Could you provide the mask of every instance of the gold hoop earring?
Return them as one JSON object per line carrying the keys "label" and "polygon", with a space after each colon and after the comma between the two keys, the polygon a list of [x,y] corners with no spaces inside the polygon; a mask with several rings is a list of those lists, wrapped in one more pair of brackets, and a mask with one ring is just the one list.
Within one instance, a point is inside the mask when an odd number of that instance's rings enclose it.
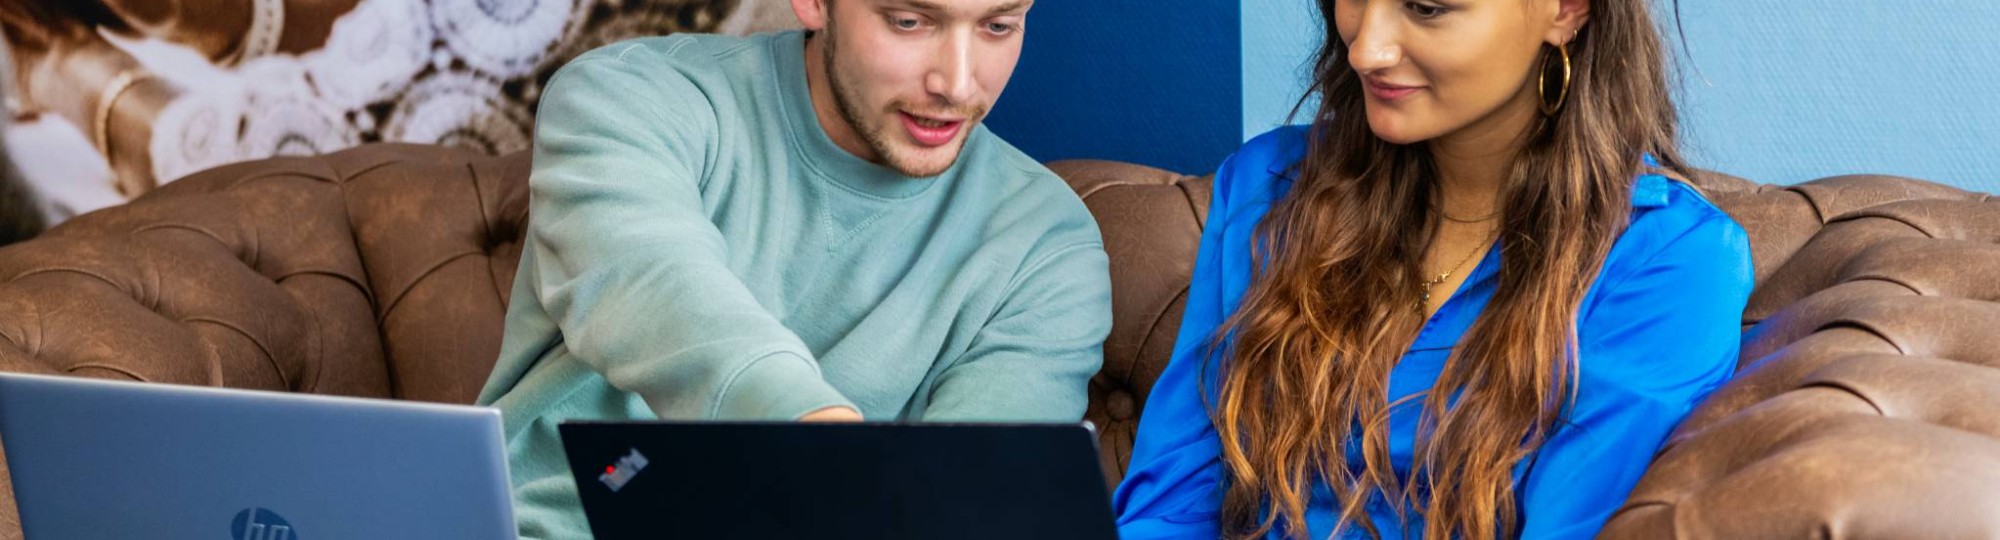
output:
{"label": "gold hoop earring", "polygon": [[1571,83],[1572,74],[1570,57],[1566,48],[1566,44],[1555,45],[1562,61],[1562,82],[1560,90],[1553,103],[1551,103],[1547,94],[1547,63],[1546,59],[1538,71],[1537,84],[1537,91],[1540,98],[1541,111],[1544,115],[1553,117],[1565,104]]}

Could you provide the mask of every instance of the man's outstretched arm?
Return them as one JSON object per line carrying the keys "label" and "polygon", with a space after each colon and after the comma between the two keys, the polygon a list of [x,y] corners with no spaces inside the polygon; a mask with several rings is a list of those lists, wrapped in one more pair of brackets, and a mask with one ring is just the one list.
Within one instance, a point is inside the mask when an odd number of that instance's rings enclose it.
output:
{"label": "man's outstretched arm", "polygon": [[700,190],[709,156],[716,152],[717,115],[703,93],[657,52],[636,44],[626,49],[597,51],[567,66],[552,80],[540,104],[531,181],[531,218],[525,247],[535,268],[533,289],[573,355],[602,374],[613,387],[639,394],[661,418],[708,419],[794,419],[828,407],[854,407],[825,381],[804,342],[766,311],[725,263],[727,245],[704,210]]}

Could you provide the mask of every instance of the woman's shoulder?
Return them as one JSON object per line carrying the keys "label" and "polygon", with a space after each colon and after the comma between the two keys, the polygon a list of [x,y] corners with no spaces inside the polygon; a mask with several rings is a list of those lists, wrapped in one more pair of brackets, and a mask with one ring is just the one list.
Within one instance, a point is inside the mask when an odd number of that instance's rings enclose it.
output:
{"label": "woman's shoulder", "polygon": [[1694,263],[1733,275],[1746,282],[1751,278],[1751,255],[1747,232],[1732,216],[1707,199],[1699,189],[1680,181],[1656,174],[1644,174],[1638,178],[1633,190],[1633,216],[1629,226],[1615,247],[1606,274],[1636,274],[1655,266]]}
{"label": "woman's shoulder", "polygon": [[1644,174],[1639,177],[1633,191],[1634,214],[1631,229],[1651,233],[1663,242],[1669,242],[1702,230],[1725,235],[1744,235],[1744,230],[1732,216],[1713,203],[1698,189],[1684,182],[1656,174]]}
{"label": "woman's shoulder", "polygon": [[1214,191],[1217,200],[1230,207],[1246,204],[1268,203],[1271,198],[1283,193],[1296,177],[1296,168],[1307,150],[1308,126],[1281,126],[1252,138],[1226,159],[1216,172],[1214,182]]}
{"label": "woman's shoulder", "polygon": [[1235,158],[1247,161],[1254,161],[1269,166],[1290,167],[1303,157],[1309,134],[1309,125],[1287,125],[1270,130],[1252,138],[1241,146],[1235,154]]}

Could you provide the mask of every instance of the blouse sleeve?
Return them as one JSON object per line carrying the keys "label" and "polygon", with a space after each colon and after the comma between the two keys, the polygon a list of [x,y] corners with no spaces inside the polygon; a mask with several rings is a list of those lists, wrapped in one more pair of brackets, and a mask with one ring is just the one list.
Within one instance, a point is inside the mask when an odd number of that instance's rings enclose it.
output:
{"label": "blouse sleeve", "polygon": [[1592,538],[1633,489],[1667,435],[1702,397],[1728,380],[1738,360],[1740,317],[1754,283],[1747,236],[1741,227],[1718,211],[1664,244],[1647,261],[1609,283],[1579,326],[1580,337],[1577,398],[1566,421],[1528,464],[1520,491],[1521,539]]}

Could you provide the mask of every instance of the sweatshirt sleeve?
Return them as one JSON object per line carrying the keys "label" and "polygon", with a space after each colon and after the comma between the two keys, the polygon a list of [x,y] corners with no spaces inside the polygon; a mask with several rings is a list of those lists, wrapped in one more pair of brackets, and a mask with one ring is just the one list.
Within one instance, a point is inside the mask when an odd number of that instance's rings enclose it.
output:
{"label": "sweatshirt sleeve", "polygon": [[525,247],[534,266],[530,287],[574,356],[601,374],[613,387],[640,395],[661,419],[791,420],[821,407],[853,405],[822,378],[816,359],[800,339],[760,305],[742,281],[726,265],[726,241],[704,210],[701,188],[707,163],[716,150],[717,115],[701,88],[668,65],[637,65],[625,56],[659,54],[637,46],[621,51],[600,51],[564,67],[550,83],[539,106],[530,188],[530,221]]}
{"label": "sweatshirt sleeve", "polygon": [[1102,348],[1111,326],[1109,261],[1101,243],[1094,242],[1060,249],[1044,262],[1028,267],[992,319],[978,333],[967,353],[938,377],[924,421],[1011,421],[1076,422],[1084,416],[1089,382],[1102,365]]}

